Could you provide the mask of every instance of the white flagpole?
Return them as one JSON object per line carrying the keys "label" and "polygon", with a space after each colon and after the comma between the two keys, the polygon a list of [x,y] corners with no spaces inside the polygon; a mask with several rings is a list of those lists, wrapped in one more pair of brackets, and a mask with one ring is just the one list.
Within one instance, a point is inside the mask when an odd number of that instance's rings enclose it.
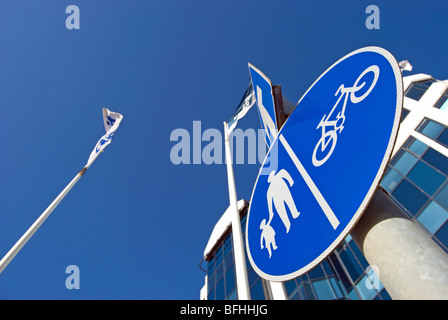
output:
{"label": "white flagpole", "polygon": [[[119,125],[123,117],[121,114],[111,112],[107,109],[103,107],[103,119],[105,122],[106,133],[98,142],[91,154],[86,165],[61,192],[50,205],[24,234],[8,252],[0,262],[0,274],[17,254],[21,249],[39,228],[61,201],[84,174],[85,172],[102,152],[107,145],[111,142],[112,137]],[[109,123],[106,124],[106,118]]]}
{"label": "white flagpole", "polygon": [[12,260],[15,256],[33,235],[57,206],[66,195],[77,182],[83,175],[87,168],[85,166],[75,177],[63,190],[55,199],[50,205],[24,234],[9,251],[0,262],[0,274]]}
{"label": "white flagpole", "polygon": [[242,234],[241,223],[237,202],[236,190],[232,164],[232,158],[230,150],[230,144],[229,139],[228,126],[226,122],[224,122],[225,146],[226,160],[228,179],[229,196],[231,213],[231,217],[233,241],[234,257],[235,261],[236,277],[237,291],[239,300],[251,300],[244,250],[244,246]]}

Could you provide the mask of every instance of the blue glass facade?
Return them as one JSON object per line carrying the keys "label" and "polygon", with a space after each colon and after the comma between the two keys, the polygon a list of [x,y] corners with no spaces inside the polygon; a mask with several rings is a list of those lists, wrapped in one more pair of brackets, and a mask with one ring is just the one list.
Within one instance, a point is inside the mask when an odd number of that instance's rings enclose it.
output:
{"label": "blue glass facade", "polygon": [[407,97],[414,100],[419,101],[420,99],[434,81],[433,79],[425,81],[419,82],[414,83],[406,90],[405,95]]}
{"label": "blue glass facade", "polygon": [[436,108],[440,109],[444,111],[448,111],[448,91],[446,91],[442,96],[435,106],[435,108]]}
{"label": "blue glass facade", "polygon": [[[382,186],[390,193],[392,198],[402,207],[406,214],[425,229],[428,233],[444,250],[448,252],[448,158],[415,138],[411,137],[404,145],[402,149],[390,164],[388,169],[382,181]],[[448,128],[432,120],[426,119],[418,126],[417,131],[448,148]]]}
{"label": "blue glass facade", "polygon": [[[216,247],[211,255],[211,257],[207,263],[207,300],[237,300],[236,279],[234,264],[232,238],[232,232],[230,228],[224,235],[223,238]],[[259,277],[257,273],[253,270],[246,254],[246,262],[251,299],[254,300],[265,300],[270,299],[270,291],[266,281]],[[247,205],[240,213],[242,215],[241,224],[243,232],[245,231],[247,209]]]}
{"label": "blue glass facade", "polygon": [[237,300],[236,285],[233,252],[232,239],[230,231],[224,236],[223,241],[218,245],[213,254],[213,256],[207,264],[207,300]]}

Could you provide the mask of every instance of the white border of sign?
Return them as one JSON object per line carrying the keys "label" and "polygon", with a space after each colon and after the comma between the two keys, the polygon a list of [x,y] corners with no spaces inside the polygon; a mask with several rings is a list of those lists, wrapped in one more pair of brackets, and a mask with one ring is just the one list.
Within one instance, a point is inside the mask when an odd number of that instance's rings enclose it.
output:
{"label": "white border of sign", "polygon": [[[249,260],[255,271],[263,278],[270,281],[287,281],[298,277],[308,272],[319,264],[330,254],[351,231],[358,221],[365,209],[369,204],[384,174],[386,168],[391,156],[396,140],[401,117],[403,98],[403,83],[401,71],[396,60],[392,54],[386,50],[382,48],[374,46],[369,46],[353,51],[337,61],[326,70],[311,86],[305,93],[299,101],[296,106],[297,107],[306,95],[323,76],[341,62],[346,59],[356,54],[364,52],[375,52],[380,54],[386,58],[392,67],[395,77],[397,88],[397,93],[396,108],[394,122],[388,146],[377,174],[370,188],[360,206],[348,224],[332,244],[320,255],[306,266],[290,274],[279,276],[273,276],[265,273],[258,268],[254,262],[250,253],[248,242],[248,235],[247,228],[249,224],[250,214],[250,207],[246,225],[246,248]],[[251,197],[250,205],[251,205],[255,189],[254,187]],[[277,136],[281,137],[281,129]],[[255,185],[257,185],[259,176],[258,176]],[[284,127],[288,119],[285,123],[282,127]]]}

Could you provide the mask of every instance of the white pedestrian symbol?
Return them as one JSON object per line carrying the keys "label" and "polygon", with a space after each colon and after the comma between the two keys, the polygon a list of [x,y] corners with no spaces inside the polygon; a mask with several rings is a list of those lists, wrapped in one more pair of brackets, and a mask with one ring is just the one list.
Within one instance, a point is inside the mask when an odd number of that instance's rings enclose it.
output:
{"label": "white pedestrian symbol", "polygon": [[263,219],[260,225],[260,229],[262,230],[260,242],[261,246],[261,250],[262,249],[264,248],[263,243],[264,240],[269,254],[269,258],[271,257],[272,253],[272,249],[276,251],[277,248],[275,240],[275,233],[274,229],[270,226],[271,219],[267,225],[266,223],[266,219]]}
{"label": "white pedestrian symbol", "polygon": [[[264,241],[269,254],[269,258],[271,257],[272,251],[277,249],[275,238],[275,231],[270,224],[274,216],[273,204],[275,209],[284,225],[286,229],[286,233],[290,231],[291,223],[286,208],[285,204],[287,205],[291,214],[294,219],[298,217],[300,213],[297,209],[293,198],[290,189],[294,183],[294,182],[289,174],[286,170],[282,169],[276,174],[274,169],[269,175],[268,180],[269,185],[267,193],[267,198],[269,213],[269,219],[266,224],[266,219],[263,219],[260,225],[262,231],[260,240],[262,249],[264,248],[263,241]],[[287,180],[289,184],[289,187],[286,182]]]}

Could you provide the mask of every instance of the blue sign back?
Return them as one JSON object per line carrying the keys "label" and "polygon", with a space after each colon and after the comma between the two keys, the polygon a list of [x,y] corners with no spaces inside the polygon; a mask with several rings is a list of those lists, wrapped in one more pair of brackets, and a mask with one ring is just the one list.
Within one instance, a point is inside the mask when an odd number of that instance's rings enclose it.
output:
{"label": "blue sign back", "polygon": [[[278,134],[267,155],[271,169],[266,168],[266,159],[257,179],[252,196],[247,221],[246,241],[249,260],[258,274],[268,280],[283,281],[295,278],[307,272],[321,262],[348,234],[360,217],[377,188],[392,153],[400,121],[403,96],[401,72],[394,57],[384,49],[376,47],[367,47],[350,53],[331,66],[307,91]],[[271,166],[276,158],[277,166]]]}
{"label": "blue sign back", "polygon": [[256,100],[257,108],[262,126],[265,132],[265,140],[269,148],[277,136],[278,132],[277,127],[277,122],[275,112],[274,100],[273,93],[272,84],[269,78],[267,77],[259,70],[251,64],[249,64],[249,70],[255,94]]}

